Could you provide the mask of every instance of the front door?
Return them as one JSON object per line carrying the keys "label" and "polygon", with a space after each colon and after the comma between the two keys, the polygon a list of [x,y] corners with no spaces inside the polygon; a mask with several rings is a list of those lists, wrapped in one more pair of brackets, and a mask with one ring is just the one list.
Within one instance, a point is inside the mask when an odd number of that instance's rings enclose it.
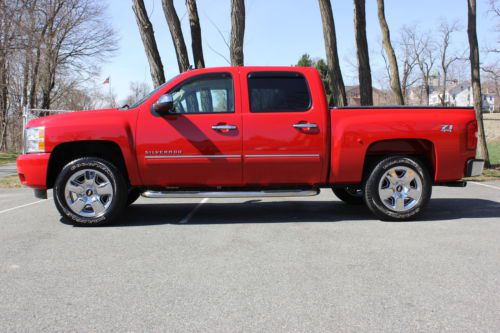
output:
{"label": "front door", "polygon": [[174,98],[174,109],[171,115],[160,117],[147,110],[142,110],[138,123],[137,144],[137,154],[141,168],[141,174],[144,185],[173,186],[237,186],[242,184],[242,127],[239,100],[234,100],[235,80],[230,73],[211,73],[188,78],[168,91]]}
{"label": "front door", "polygon": [[[247,68],[241,73],[242,90],[247,92],[244,99],[243,126],[244,182],[248,185],[256,184],[263,185],[313,185],[321,183],[324,177],[323,170],[326,148],[326,107],[322,101],[312,101],[311,90],[306,79],[301,72],[283,72],[253,71]],[[322,89],[321,86],[314,86],[313,89]]]}

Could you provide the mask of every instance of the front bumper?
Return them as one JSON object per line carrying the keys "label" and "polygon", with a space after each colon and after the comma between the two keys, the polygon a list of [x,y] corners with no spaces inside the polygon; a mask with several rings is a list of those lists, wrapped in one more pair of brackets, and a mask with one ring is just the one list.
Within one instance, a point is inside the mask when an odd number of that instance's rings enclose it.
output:
{"label": "front bumper", "polygon": [[472,177],[479,176],[483,173],[484,165],[484,160],[483,160],[472,159],[467,162],[466,177]]}
{"label": "front bumper", "polygon": [[26,186],[41,190],[45,190],[47,187],[47,173],[50,156],[50,153],[39,153],[35,154],[26,154],[20,155],[17,159],[17,168],[19,177],[22,184]]}

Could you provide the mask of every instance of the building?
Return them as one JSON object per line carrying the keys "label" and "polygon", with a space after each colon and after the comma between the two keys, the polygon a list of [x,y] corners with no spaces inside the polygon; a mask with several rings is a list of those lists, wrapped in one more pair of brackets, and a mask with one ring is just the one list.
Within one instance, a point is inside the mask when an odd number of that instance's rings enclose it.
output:
{"label": "building", "polygon": [[[450,85],[445,93],[444,101],[446,106],[455,106],[459,107],[468,106],[473,106],[474,101],[472,89],[470,82],[462,82]],[[499,110],[499,100],[495,89],[491,87],[491,84],[485,83],[483,86],[482,102],[483,112],[494,112],[495,110]],[[441,105],[441,99],[442,93],[440,89],[434,89],[429,96],[429,105],[433,106],[437,106]]]}
{"label": "building", "polygon": [[[350,106],[357,106],[361,105],[360,100],[360,88],[359,84],[354,86],[347,86],[345,87],[348,104]],[[376,88],[372,88],[373,92],[373,105],[384,105],[391,104],[390,99],[390,93],[384,91]]]}

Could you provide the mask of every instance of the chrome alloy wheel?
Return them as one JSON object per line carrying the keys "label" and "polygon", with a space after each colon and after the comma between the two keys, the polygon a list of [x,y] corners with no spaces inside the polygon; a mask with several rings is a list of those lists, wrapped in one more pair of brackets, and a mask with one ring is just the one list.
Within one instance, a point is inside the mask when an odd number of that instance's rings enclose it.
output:
{"label": "chrome alloy wheel", "polygon": [[65,199],[68,206],[75,214],[84,217],[99,217],[105,214],[109,208],[112,202],[114,193],[113,186],[109,178],[103,173],[99,171],[91,169],[84,169],[77,172],[70,177],[66,183],[65,188]]}
{"label": "chrome alloy wheel", "polygon": [[423,182],[421,176],[411,168],[404,166],[397,166],[388,170],[382,177],[379,183],[378,191],[380,199],[385,206],[391,210],[398,212],[405,212],[410,210],[420,202],[422,195]]}

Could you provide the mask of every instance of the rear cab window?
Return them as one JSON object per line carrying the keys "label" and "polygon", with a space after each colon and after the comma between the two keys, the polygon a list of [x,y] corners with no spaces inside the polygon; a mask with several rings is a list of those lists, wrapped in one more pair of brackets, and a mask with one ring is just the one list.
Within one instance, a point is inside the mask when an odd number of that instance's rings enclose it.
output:
{"label": "rear cab window", "polygon": [[301,73],[295,72],[253,72],[248,74],[248,88],[250,107],[250,112],[255,113],[290,112],[304,112],[309,110],[312,105],[312,101],[310,92],[306,78]]}

